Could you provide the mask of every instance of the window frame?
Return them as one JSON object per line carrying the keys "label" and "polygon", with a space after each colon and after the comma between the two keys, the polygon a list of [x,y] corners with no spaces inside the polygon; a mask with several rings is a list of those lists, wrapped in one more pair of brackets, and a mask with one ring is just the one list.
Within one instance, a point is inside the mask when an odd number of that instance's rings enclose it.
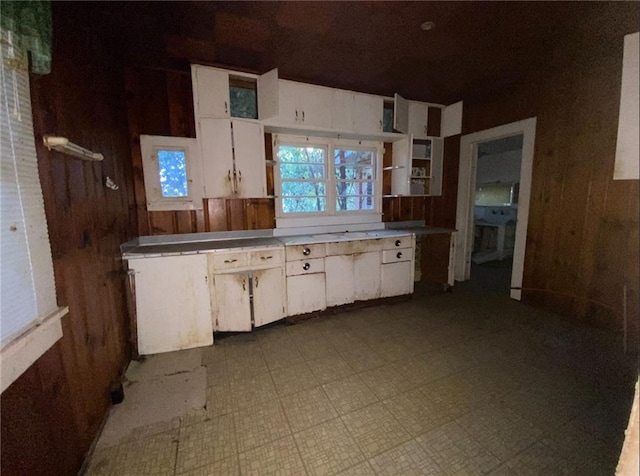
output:
{"label": "window frame", "polygon": [[[349,217],[345,223],[380,221],[382,202],[382,156],[384,152],[382,141],[370,141],[310,136],[303,136],[274,134],[272,139],[273,157],[277,159],[274,168],[274,183],[276,199],[276,217],[280,225],[286,222],[296,223],[296,221],[305,222],[312,218],[333,222],[342,222],[344,217]],[[283,208],[282,183],[283,182],[280,171],[280,163],[278,159],[278,148],[282,145],[289,145],[299,147],[309,146],[323,148],[326,152],[326,159],[325,168],[326,178],[324,182],[327,189],[326,197],[327,203],[326,210],[322,212],[284,212]],[[336,186],[338,181],[335,176],[335,149],[369,151],[374,152],[374,161],[372,165],[374,173],[373,185],[374,189],[373,198],[373,208],[369,210],[337,210],[337,191]]]}
{"label": "window frame", "polygon": [[[203,181],[202,164],[198,140],[193,138],[141,135],[140,140],[147,210],[154,211],[203,210]],[[183,150],[185,154],[187,185],[187,195],[183,197],[163,197],[162,192],[157,155],[157,150]]]}

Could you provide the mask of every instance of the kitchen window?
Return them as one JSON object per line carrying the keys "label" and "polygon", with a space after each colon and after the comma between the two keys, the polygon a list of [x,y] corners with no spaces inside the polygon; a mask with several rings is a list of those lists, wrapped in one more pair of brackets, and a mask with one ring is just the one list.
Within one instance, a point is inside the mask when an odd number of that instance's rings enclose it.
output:
{"label": "kitchen window", "polygon": [[197,140],[189,138],[170,137],[141,135],[140,138],[147,206],[148,211],[161,210],[177,210],[202,209],[203,203],[202,167]]}
{"label": "kitchen window", "polygon": [[277,159],[276,188],[278,217],[285,218],[307,216],[330,216],[379,213],[380,207],[380,197],[378,179],[379,156],[381,152],[381,144],[376,142],[355,141],[291,136],[274,136],[274,154]]}

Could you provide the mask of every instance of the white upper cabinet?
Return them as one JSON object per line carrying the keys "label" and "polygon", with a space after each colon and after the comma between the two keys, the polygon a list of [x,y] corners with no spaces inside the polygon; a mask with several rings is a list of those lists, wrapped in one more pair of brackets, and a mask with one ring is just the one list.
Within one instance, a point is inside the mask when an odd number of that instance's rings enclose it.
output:
{"label": "white upper cabinet", "polygon": [[394,96],[394,129],[400,132],[405,133],[409,133],[409,101],[408,101],[396,93]]}
{"label": "white upper cabinet", "polygon": [[278,85],[279,89],[278,93],[279,103],[278,113],[273,122],[285,124],[293,124],[301,126],[324,128],[330,128],[332,121],[332,90],[330,89],[284,80],[280,80]]}
{"label": "white upper cabinet", "polygon": [[230,117],[229,97],[229,76],[228,72],[214,68],[192,65],[192,80],[194,99],[195,116],[199,117],[203,116],[225,118]]}
{"label": "white upper cabinet", "polygon": [[383,117],[384,101],[383,97],[366,94],[354,93],[353,112],[353,131],[360,133],[382,133],[383,129]]}
{"label": "white upper cabinet", "polygon": [[200,118],[198,136],[200,141],[203,167],[203,175],[205,198],[229,197],[238,198],[257,198],[266,196],[266,178],[264,140],[263,125],[252,121],[234,120],[218,118]]}
{"label": "white upper cabinet", "polygon": [[408,110],[408,125],[409,133],[413,135],[414,138],[421,139],[426,139],[428,136],[428,104],[414,101],[409,101]]}

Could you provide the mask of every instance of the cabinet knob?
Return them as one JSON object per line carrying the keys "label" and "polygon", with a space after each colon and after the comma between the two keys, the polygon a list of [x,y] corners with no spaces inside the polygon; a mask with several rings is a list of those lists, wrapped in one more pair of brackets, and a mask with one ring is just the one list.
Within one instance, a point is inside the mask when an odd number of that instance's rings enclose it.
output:
{"label": "cabinet knob", "polygon": [[237,262],[237,259],[228,259],[223,261],[225,262],[223,263],[232,263]]}
{"label": "cabinet knob", "polygon": [[310,269],[310,265],[308,262],[304,264],[303,267],[303,268],[305,271]]}
{"label": "cabinet knob", "polygon": [[296,110],[295,113],[295,120],[298,121],[298,110]]}
{"label": "cabinet knob", "polygon": [[304,248],[302,253],[304,254],[302,255],[308,256],[310,253],[310,249],[308,248]]}
{"label": "cabinet knob", "polygon": [[402,258],[402,252],[398,252],[396,255],[396,256],[398,259]]}
{"label": "cabinet knob", "polygon": [[305,113],[306,112],[302,111],[302,122],[304,122],[305,118]]}
{"label": "cabinet knob", "polygon": [[226,100],[224,103],[225,113],[225,115],[228,114],[228,104]]}
{"label": "cabinet knob", "polygon": [[395,246],[398,247],[401,245],[401,240],[396,240],[395,242]]}

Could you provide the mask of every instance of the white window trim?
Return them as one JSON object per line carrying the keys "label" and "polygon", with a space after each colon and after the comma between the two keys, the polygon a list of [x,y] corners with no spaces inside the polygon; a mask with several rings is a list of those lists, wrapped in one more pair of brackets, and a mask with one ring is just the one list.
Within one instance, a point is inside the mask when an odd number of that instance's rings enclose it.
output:
{"label": "white window trim", "polygon": [[[323,148],[327,151],[326,162],[327,210],[323,212],[297,213],[283,213],[282,208],[282,182],[278,162],[274,168],[274,180],[276,199],[276,228],[322,225],[331,225],[377,223],[382,221],[382,167],[383,143],[378,141],[351,140],[309,136],[302,136],[274,134],[272,140],[273,156],[277,157],[277,149],[280,144],[303,145]],[[334,175],[334,166],[333,151],[337,148],[347,148],[353,150],[376,150],[376,155],[374,167],[375,173],[373,202],[373,210],[336,211],[335,207],[336,193],[336,183]]]}
{"label": "white window trim", "polygon": [[[140,135],[140,140],[147,207],[147,211],[203,210],[203,181],[202,164],[200,150],[197,139],[190,138],[144,135]],[[185,151],[188,187],[188,196],[177,198],[162,197],[157,157],[155,152],[159,149],[180,149]]]}
{"label": "white window trim", "polygon": [[[52,258],[42,193],[37,172],[37,160],[34,137],[28,71],[16,68],[16,62],[11,60],[25,54],[12,44],[12,35],[2,29],[0,34],[2,38],[2,81],[1,87],[6,100],[2,105],[7,113],[8,143],[2,143],[2,161],[11,161],[17,182],[17,197],[13,193],[14,182],[7,180],[2,196],[11,200],[17,198],[23,220],[18,220],[13,216],[2,216],[2,227],[24,228],[28,258],[28,270],[18,266],[20,273],[29,275],[31,280],[31,290],[35,305],[35,314],[30,321],[4,338],[0,352],[0,392],[4,392],[11,384],[62,337],[61,318],[68,313],[68,307],[57,307]],[[30,305],[7,288],[7,296],[13,305],[30,311]],[[6,263],[7,269],[11,269],[17,263]],[[2,312],[11,312],[9,307]]]}

